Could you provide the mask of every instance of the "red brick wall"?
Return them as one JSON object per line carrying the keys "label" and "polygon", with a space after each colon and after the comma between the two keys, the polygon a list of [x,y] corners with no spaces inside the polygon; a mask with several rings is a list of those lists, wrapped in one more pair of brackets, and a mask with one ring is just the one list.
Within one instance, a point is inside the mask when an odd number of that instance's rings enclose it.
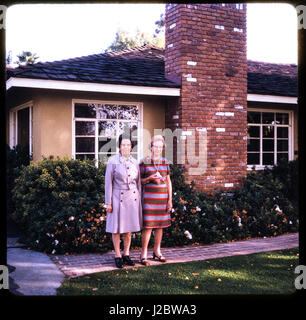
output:
{"label": "red brick wall", "polygon": [[[226,4],[167,4],[166,9],[166,30],[165,71],[167,76],[172,79],[179,79],[181,83],[181,98],[168,102],[166,126],[173,130],[179,126],[184,132],[193,129],[195,134],[186,138],[197,137],[197,129],[206,130],[207,136],[207,149],[205,150],[207,158],[207,172],[197,175],[186,174],[187,181],[195,180],[198,189],[212,192],[214,188],[228,190],[241,184],[241,178],[246,176],[247,152],[246,148],[247,124],[247,71],[246,48],[246,5]],[[177,119],[172,119],[175,114]],[[187,169],[191,166],[187,164]]]}

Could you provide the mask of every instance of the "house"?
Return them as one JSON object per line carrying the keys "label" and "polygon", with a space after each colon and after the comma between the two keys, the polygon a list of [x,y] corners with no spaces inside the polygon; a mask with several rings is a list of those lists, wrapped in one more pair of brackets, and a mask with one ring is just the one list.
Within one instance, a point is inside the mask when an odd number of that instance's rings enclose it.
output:
{"label": "house", "polygon": [[[113,143],[111,138],[118,136],[125,127],[135,130],[133,138],[137,140],[137,145],[133,150],[133,155],[139,159],[149,153],[148,144],[153,133],[179,132],[173,144],[173,163],[184,163],[187,168],[186,181],[194,180],[200,190],[210,190],[215,187],[229,189],[239,186],[242,179],[252,167],[262,169],[266,165],[277,164],[280,159],[293,160],[298,156],[297,101],[297,65],[264,63],[246,60],[246,4],[166,4],[166,45],[164,50],[150,46],[146,46],[114,53],[92,55],[59,61],[40,63],[7,70],[7,143],[12,147],[17,144],[27,146],[35,161],[50,155],[82,159],[86,157],[104,160],[117,150],[105,148]],[[192,149],[186,157],[188,142]],[[198,165],[204,159],[203,166]]]}

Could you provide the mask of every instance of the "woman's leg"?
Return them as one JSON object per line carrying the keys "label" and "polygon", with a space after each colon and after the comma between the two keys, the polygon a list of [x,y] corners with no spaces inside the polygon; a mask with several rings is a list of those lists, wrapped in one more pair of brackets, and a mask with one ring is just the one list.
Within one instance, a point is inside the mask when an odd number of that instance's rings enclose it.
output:
{"label": "woman's leg", "polygon": [[152,230],[152,228],[147,228],[149,229],[143,229],[142,234],[142,243],[141,258],[147,258],[147,250],[151,234]]}
{"label": "woman's leg", "polygon": [[118,258],[120,257],[121,259],[120,243],[120,234],[118,233],[113,233],[112,235],[112,239],[115,252],[115,257]]}
{"label": "woman's leg", "polygon": [[128,232],[123,235],[124,248],[124,252],[123,255],[125,256],[129,256],[129,252],[131,241],[131,232]]}
{"label": "woman's leg", "polygon": [[156,228],[154,231],[154,252],[157,256],[161,256],[161,244],[163,232],[163,229],[161,228]]}

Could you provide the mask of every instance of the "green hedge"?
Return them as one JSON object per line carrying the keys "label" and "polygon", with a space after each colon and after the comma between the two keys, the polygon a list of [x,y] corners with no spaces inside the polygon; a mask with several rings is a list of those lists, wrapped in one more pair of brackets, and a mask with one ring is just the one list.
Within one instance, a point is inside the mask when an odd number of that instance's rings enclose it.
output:
{"label": "green hedge", "polygon": [[20,170],[25,166],[29,165],[31,159],[29,155],[28,148],[24,148],[19,145],[16,146],[11,149],[7,144],[6,146],[6,208],[8,217],[11,218],[11,213],[15,210],[14,203],[12,199],[12,190],[14,186],[14,182],[16,178],[20,175]]}
{"label": "green hedge", "polygon": [[[183,181],[179,185],[175,183],[173,199],[174,209],[172,215],[172,227],[166,230],[163,240],[163,245],[182,245],[194,243],[205,243],[222,242],[245,239],[252,237],[274,236],[289,232],[294,232],[298,231],[299,222],[298,217],[298,160],[287,163],[283,162],[273,168],[248,173],[242,187],[236,189],[231,192],[226,192],[221,190],[209,193],[197,192]],[[172,180],[176,181],[176,177],[182,175],[182,169],[172,165]]]}
{"label": "green hedge", "polygon": [[49,253],[58,253],[92,251],[107,251],[110,247],[110,237],[105,232],[105,209],[103,208],[105,167],[96,168],[93,160],[87,160],[55,159],[51,157],[23,168],[20,177],[16,179],[13,191],[13,197],[16,207],[13,214],[14,220],[18,222],[25,232],[28,240],[28,245],[37,250]]}
{"label": "green hedge", "polygon": [[[171,165],[171,177],[173,185],[173,202],[172,223],[171,227],[164,229],[162,246],[179,246],[195,243],[204,243],[223,242],[254,237],[273,236],[288,232],[294,232],[298,230],[297,167],[297,160],[290,163],[283,163],[272,169],[249,173],[241,188],[237,188],[229,193],[221,190],[209,193],[197,192],[192,184],[187,184],[184,179],[183,168],[179,166]],[[106,213],[104,207],[104,182],[105,166],[95,167],[94,161],[86,160],[56,159],[48,158],[23,168],[13,190],[14,200],[16,208],[13,214],[14,218],[23,228],[27,236],[29,246],[37,250],[49,253],[62,253],[98,251],[103,252],[113,249],[110,234],[105,232]],[[141,247],[141,232],[133,234],[132,247]],[[152,236],[150,244],[154,244]]]}

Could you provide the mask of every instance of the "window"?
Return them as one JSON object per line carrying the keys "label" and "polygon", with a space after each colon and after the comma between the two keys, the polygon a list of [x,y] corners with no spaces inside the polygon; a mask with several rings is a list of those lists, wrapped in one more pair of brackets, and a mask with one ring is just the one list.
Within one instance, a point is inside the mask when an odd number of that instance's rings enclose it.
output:
{"label": "window", "polygon": [[141,129],[141,104],[137,103],[128,103],[92,102],[74,101],[73,106],[73,128],[74,132],[73,137],[73,156],[77,159],[82,159],[86,158],[99,160],[106,164],[107,158],[119,152],[116,142],[123,132],[130,133],[135,146],[130,154],[138,160],[140,159],[140,137],[139,133]]}
{"label": "window", "polygon": [[12,148],[17,145],[20,145],[22,149],[27,150],[28,154],[32,157],[33,151],[33,108],[32,103],[28,103],[26,104],[15,108],[10,111],[10,147]]}
{"label": "window", "polygon": [[247,152],[247,163],[250,169],[255,165],[256,168],[260,168],[265,166],[274,165],[283,159],[287,161],[292,160],[293,155],[292,146],[292,111],[279,111],[269,110],[264,112],[253,109],[249,109],[248,114],[248,129]]}

